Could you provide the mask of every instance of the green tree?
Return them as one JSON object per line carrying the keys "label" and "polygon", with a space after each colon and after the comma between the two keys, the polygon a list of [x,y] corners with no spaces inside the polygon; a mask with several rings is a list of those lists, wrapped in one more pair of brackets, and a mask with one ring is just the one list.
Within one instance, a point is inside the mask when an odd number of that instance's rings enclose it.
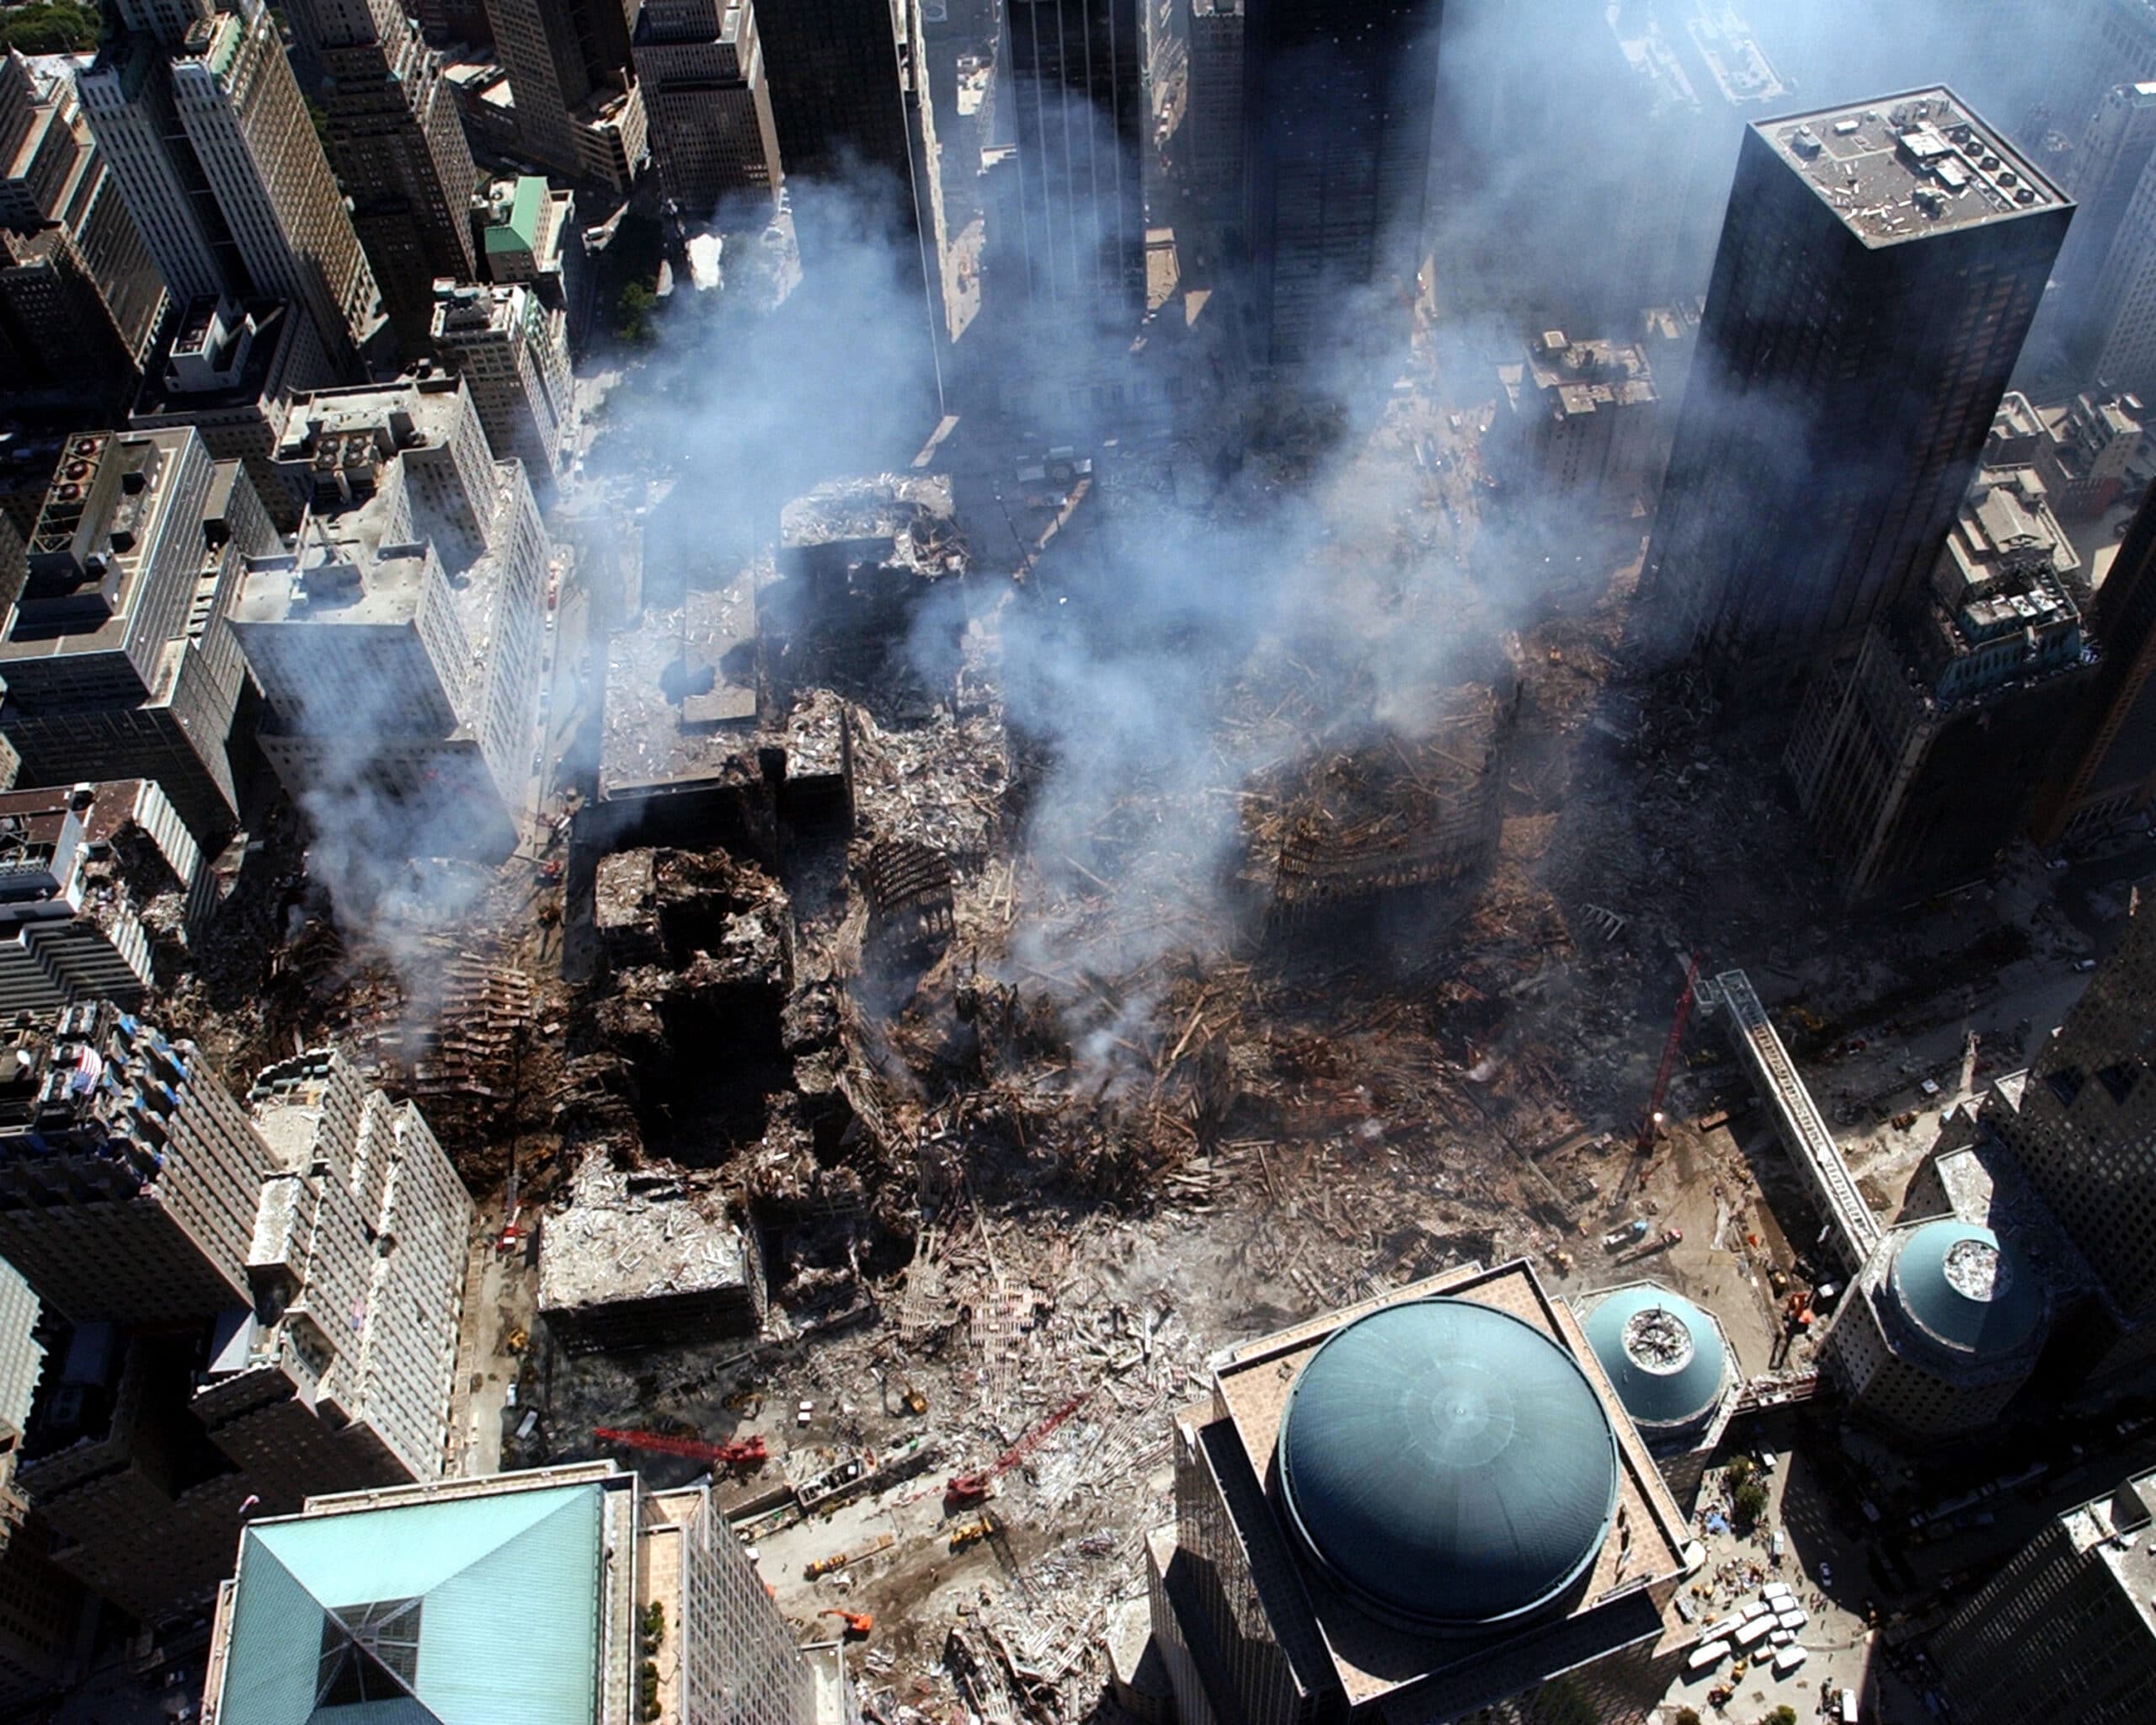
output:
{"label": "green tree", "polygon": [[1733,1494],[1732,1506],[1738,1522],[1747,1525],[1756,1523],[1769,1508],[1769,1494],[1765,1487],[1755,1479],[1747,1479],[1737,1486]]}
{"label": "green tree", "polygon": [[1725,1477],[1733,1488],[1749,1479],[1756,1470],[1756,1465],[1750,1456],[1739,1454],[1729,1462],[1724,1470]]}
{"label": "green tree", "polygon": [[1776,1707],[1762,1719],[1761,1725],[1799,1725],[1799,1717],[1793,1706],[1785,1704]]}
{"label": "green tree", "polygon": [[618,339],[634,346],[648,343],[652,334],[651,318],[658,301],[656,294],[642,282],[632,280],[623,286],[616,301],[617,318],[615,332]]}
{"label": "green tree", "polygon": [[15,48],[27,54],[86,52],[97,48],[100,37],[99,17],[96,7],[77,4],[74,0],[32,0],[32,3],[14,8],[0,14],[0,45]]}
{"label": "green tree", "polygon": [[1688,1706],[1680,1708],[1674,1716],[1673,1725],[1703,1725],[1701,1716],[1697,1711]]}

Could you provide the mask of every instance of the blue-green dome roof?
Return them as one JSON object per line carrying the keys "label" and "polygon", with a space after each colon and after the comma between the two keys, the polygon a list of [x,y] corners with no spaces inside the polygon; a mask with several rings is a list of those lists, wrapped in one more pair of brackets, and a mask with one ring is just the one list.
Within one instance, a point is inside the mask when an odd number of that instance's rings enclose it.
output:
{"label": "blue-green dome roof", "polygon": [[1289,1515],[1316,1563],[1361,1603],[1383,1616],[1424,1628],[1475,1628],[1530,1615],[1565,1596],[1596,1560],[1614,1516],[1619,1473],[1614,1435],[1601,1401],[1572,1356],[1528,1322],[1481,1304],[1441,1297],[1385,1308],[1337,1331],[1305,1363],[1283,1412],[1278,1445],[1279,1485]]}
{"label": "blue-green dome roof", "polygon": [[2044,1300],[2036,1273],[2018,1251],[2001,1242],[1991,1230],[1949,1219],[1926,1223],[1902,1236],[1891,1272],[1891,1291],[1903,1312],[1930,1338],[1961,1354],[1988,1357],[2009,1353],[2031,1339],[2043,1317]]}
{"label": "blue-green dome roof", "polygon": [[1711,1318],[1695,1304],[1669,1290],[1647,1284],[1614,1290],[1592,1310],[1584,1325],[1588,1341],[1628,1413],[1642,1429],[1651,1432],[1685,1426],[1705,1418],[1718,1403],[1731,1375],[1728,1357],[1720,1331]]}

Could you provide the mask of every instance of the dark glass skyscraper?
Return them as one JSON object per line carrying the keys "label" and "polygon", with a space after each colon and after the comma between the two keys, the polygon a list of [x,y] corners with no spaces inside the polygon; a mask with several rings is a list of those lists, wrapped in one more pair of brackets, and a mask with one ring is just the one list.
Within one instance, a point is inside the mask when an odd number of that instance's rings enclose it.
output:
{"label": "dark glass skyscraper", "polygon": [[1679,653],[1704,653],[1758,679],[1796,674],[1908,597],[1931,568],[1965,494],[2072,211],[2067,198],[1950,92],[1936,87],[1754,125],[1744,137],[1644,579]]}
{"label": "dark glass skyscraper", "polygon": [[1367,328],[1368,305],[1354,303],[1356,291],[1374,287],[1397,296],[1412,295],[1427,193],[1443,0],[1246,0],[1244,29],[1245,218],[1257,358],[1274,368],[1294,367],[1319,355],[1326,331]]}

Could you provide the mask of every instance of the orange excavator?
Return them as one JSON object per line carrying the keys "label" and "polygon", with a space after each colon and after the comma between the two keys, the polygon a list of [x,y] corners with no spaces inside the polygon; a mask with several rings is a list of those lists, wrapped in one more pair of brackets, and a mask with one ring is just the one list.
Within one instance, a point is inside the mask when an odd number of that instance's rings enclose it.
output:
{"label": "orange excavator", "polygon": [[865,1639],[870,1636],[874,1627],[873,1614],[847,1610],[838,1608],[825,1608],[818,1616],[835,1616],[843,1620],[845,1635],[850,1639]]}

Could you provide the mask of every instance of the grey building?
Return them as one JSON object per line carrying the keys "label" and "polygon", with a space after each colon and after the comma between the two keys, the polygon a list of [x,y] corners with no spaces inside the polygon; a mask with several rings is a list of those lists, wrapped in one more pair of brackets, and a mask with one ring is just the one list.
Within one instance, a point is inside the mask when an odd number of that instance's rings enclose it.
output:
{"label": "grey building", "polygon": [[1929,1646],[1954,1703],[1954,1717],[1972,1725],[2015,1725],[2040,1718],[2048,1725],[2128,1725],[2156,1714],[2156,1472],[2123,1480],[2116,1491],[2058,1516],[1933,1632]]}
{"label": "grey building", "polygon": [[32,784],[138,777],[156,780],[205,846],[221,844],[237,822],[232,728],[246,673],[227,621],[251,558],[275,548],[275,531],[239,462],[213,462],[199,435],[186,427],[140,433],[87,432],[69,439],[30,537],[28,580],[0,626],[0,729],[18,753]]}
{"label": "grey building", "polygon": [[414,1108],[392,1106],[326,1050],[266,1073],[253,1119],[195,1049],[104,1003],[84,1003],[10,1030],[0,1106],[0,1250],[66,1326],[28,1423],[19,1478],[23,1493],[60,1536],[57,1562],[82,1583],[147,1622],[205,1600],[228,1559],[232,1530],[248,1506],[295,1507],[307,1493],[395,1484],[441,1474],[471,1210],[469,1197]]}
{"label": "grey building", "polygon": [[757,13],[748,0],[645,0],[638,14],[632,51],[652,140],[652,155],[662,185],[685,222],[694,225],[710,221],[724,200],[744,197],[755,212],[748,227],[766,221],[783,185],[783,170]]}
{"label": "grey building", "polygon": [[2063,195],[1947,89],[1935,87],[1753,125],[1744,138],[1643,579],[1678,655],[1706,654],[1762,697],[1905,601],[1926,576],[1967,491],[2072,210]]}
{"label": "grey building", "polygon": [[2051,510],[2035,468],[1983,468],[1941,552],[1929,585],[1904,611],[1871,623],[1853,661],[1824,668],[1804,700],[1784,762],[1820,846],[1835,860],[1845,894],[1854,900],[1897,887],[1941,887],[1987,869],[2023,830],[2063,729],[2077,718],[2097,664],[2097,644],[2082,625],[2079,558]]}
{"label": "grey building", "polygon": [[265,756],[316,825],[318,838],[397,857],[504,851],[512,844],[530,788],[543,642],[547,539],[520,462],[494,461],[472,397],[461,378],[437,377],[303,398],[294,405],[278,459],[309,511],[294,556],[253,563],[232,611],[232,626],[266,704],[259,736]]}
{"label": "grey building", "polygon": [[1590,1346],[1629,1417],[1652,1453],[1674,1499],[1689,1514],[1710,1457],[1719,1445],[1744,1385],[1733,1349],[1720,1322],[1710,1311],[1660,1284],[1641,1280],[1576,1300]]}
{"label": "grey building", "polygon": [[1007,89],[1016,139],[1016,233],[997,242],[1017,260],[1026,302],[1038,313],[1108,327],[1134,328],[1145,307],[1145,217],[1141,185],[1141,152],[1147,123],[1136,0],[1012,0],[1006,12]]}
{"label": "grey building", "polygon": [[465,381],[491,447],[523,463],[527,480],[541,499],[552,499],[561,449],[574,422],[574,393],[567,312],[542,301],[536,289],[518,285],[485,286],[443,281],[436,282],[431,325],[431,342],[446,366]]}
{"label": "grey building", "polygon": [[1289,371],[1323,356],[1326,347],[1352,339],[1381,348],[1405,343],[1405,322],[1382,314],[1413,294],[1422,244],[1435,107],[1441,0],[1246,0],[1244,9],[1245,238],[1253,354],[1261,365]]}
{"label": "grey building", "polygon": [[432,283],[441,275],[470,281],[478,275],[467,206],[478,177],[440,54],[424,43],[419,26],[392,0],[296,0],[292,10],[303,17],[326,75],[321,90],[330,158],[391,322],[404,354],[424,355],[433,307]]}
{"label": "grey building", "polygon": [[647,156],[646,116],[632,72],[631,32],[635,8],[630,0],[490,0],[494,45],[513,91],[516,127],[521,148],[543,166],[577,181],[625,195]]}

